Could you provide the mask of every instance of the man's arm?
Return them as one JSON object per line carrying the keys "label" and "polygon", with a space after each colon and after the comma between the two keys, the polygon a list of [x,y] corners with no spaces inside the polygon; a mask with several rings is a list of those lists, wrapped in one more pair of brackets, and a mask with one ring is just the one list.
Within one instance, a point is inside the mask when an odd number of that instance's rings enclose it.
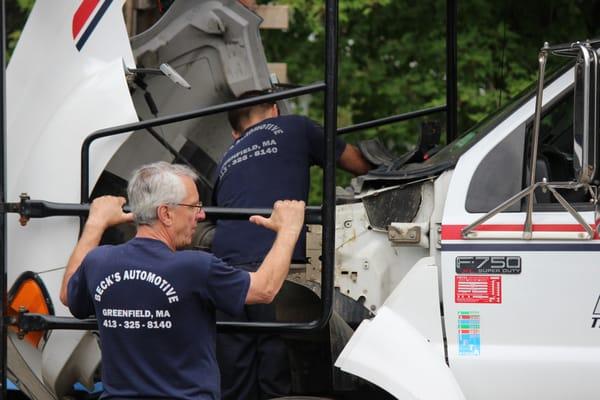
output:
{"label": "man's arm", "polygon": [[86,255],[99,244],[102,236],[104,232],[108,227],[122,223],[133,221],[133,214],[123,212],[122,208],[126,201],[124,197],[104,196],[94,200],[90,208],[89,215],[82,234],[71,255],[68,261],[63,278],[60,293],[60,299],[63,304],[68,306],[67,292],[69,280],[78,269]]}
{"label": "man's arm", "polygon": [[255,273],[250,273],[250,285],[246,299],[246,304],[270,303],[279,291],[288,273],[294,249],[303,226],[305,205],[303,201],[284,200],[275,202],[272,215],[268,219],[260,216],[252,216],[249,221],[275,231],[277,235],[273,245],[263,262]]}
{"label": "man's arm", "polygon": [[374,167],[370,162],[366,159],[358,148],[351,144],[347,144],[339,159],[338,163],[339,167],[351,173],[356,176],[365,174]]}

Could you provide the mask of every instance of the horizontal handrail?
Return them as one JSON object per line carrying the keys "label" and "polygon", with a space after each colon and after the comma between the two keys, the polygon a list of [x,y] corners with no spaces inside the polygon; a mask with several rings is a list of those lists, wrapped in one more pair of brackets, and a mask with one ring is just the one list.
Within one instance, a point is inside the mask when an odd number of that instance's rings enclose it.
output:
{"label": "horizontal handrail", "polygon": [[[21,222],[24,226],[30,218],[43,218],[57,216],[71,216],[84,217],[88,215],[91,204],[62,203],[52,202],[41,200],[30,200],[26,196],[22,196],[20,203],[6,203],[4,206],[7,213],[18,213],[21,217]],[[253,215],[258,215],[266,217],[270,216],[272,212],[272,208],[237,208],[215,207],[208,206],[203,208],[207,217],[213,219],[244,220]],[[322,224],[321,212],[322,206],[307,206],[305,212],[305,223],[310,224]],[[125,212],[131,211],[127,205],[123,208]]]}
{"label": "horizontal handrail", "polygon": [[342,128],[337,130],[337,134],[341,135],[367,129],[397,122],[399,122],[416,118],[423,116],[440,112],[445,112],[447,109],[447,105],[428,108],[396,115],[360,123]]}
{"label": "horizontal handrail", "polygon": [[206,116],[271,101],[275,101],[320,91],[325,89],[325,83],[321,82],[317,82],[310,85],[254,97],[246,99],[233,101],[188,112],[180,113],[146,120],[134,123],[125,124],[105,129],[98,130],[87,136],[82,143],[81,162],[81,202],[85,203],[89,201],[89,149],[93,141],[102,138],[129,132],[133,133],[140,130]]}
{"label": "horizontal handrail", "polygon": [[[27,333],[37,331],[60,330],[98,330],[98,321],[94,318],[78,319],[73,317],[57,316],[34,313],[23,312],[11,318],[10,324],[18,329],[18,333],[20,337],[24,337]],[[317,320],[300,323],[276,322],[241,322],[217,321],[217,331],[225,333],[242,331],[252,333],[263,333],[270,332],[275,330],[279,333],[297,333],[307,331],[311,331],[322,328],[324,324]]]}

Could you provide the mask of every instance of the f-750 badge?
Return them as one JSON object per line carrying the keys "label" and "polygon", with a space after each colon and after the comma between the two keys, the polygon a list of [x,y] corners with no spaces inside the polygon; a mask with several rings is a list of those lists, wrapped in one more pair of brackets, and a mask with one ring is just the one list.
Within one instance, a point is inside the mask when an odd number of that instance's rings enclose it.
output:
{"label": "f-750 badge", "polygon": [[456,273],[463,274],[521,274],[521,256],[458,256],[455,261]]}

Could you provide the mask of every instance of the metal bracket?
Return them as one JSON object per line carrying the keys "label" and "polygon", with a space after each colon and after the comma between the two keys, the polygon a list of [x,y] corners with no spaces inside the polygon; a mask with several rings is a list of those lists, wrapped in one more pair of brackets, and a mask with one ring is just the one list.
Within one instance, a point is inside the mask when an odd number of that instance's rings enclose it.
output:
{"label": "metal bracket", "polygon": [[20,208],[20,204],[18,203],[0,203],[0,212],[5,213],[18,213]]}
{"label": "metal bracket", "polygon": [[[586,183],[568,182],[548,182],[544,181],[535,183],[524,189],[466,227],[461,230],[463,239],[475,239],[480,238],[475,229],[499,213],[503,211],[527,196],[533,196],[534,191],[538,188],[549,191],[569,214],[583,227],[587,235],[584,239],[591,240],[594,236],[594,231],[591,227],[583,218],[555,189],[569,189],[573,190],[584,189],[590,193],[593,203],[597,204],[597,194],[593,187]],[[527,207],[526,221],[522,235],[523,240],[532,240],[532,217],[533,207]]]}
{"label": "metal bracket", "polygon": [[400,227],[392,225],[388,225],[388,238],[392,243],[397,244],[418,244],[421,239],[421,228],[418,226],[413,226],[404,230]]}
{"label": "metal bracket", "polygon": [[69,330],[98,330],[97,320],[93,318],[80,320],[72,317],[60,317],[51,315],[32,313],[28,313],[27,310],[21,309],[16,317],[12,316],[8,324],[16,327],[18,331],[18,338],[23,339],[28,332],[40,331],[44,331],[56,329]]}

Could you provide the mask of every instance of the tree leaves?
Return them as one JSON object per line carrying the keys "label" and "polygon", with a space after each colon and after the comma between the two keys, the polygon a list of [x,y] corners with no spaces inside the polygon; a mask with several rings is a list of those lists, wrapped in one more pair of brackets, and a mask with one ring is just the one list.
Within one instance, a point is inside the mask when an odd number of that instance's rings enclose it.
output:
{"label": "tree leaves", "polygon": [[[415,110],[445,104],[446,98],[446,2],[441,0],[340,0],[338,125],[342,126]],[[458,3],[458,62],[459,132],[465,131],[534,82],[537,76],[537,54],[544,41],[556,43],[593,37],[600,31],[589,14],[600,9],[600,1],[574,2],[567,0],[504,1],[471,0]],[[287,4],[294,10],[289,32],[261,32],[268,60],[288,63],[288,74],[292,82],[302,84],[324,79],[324,0],[279,0],[277,4]],[[411,148],[417,140],[421,121],[435,119],[445,126],[445,114],[441,113],[414,121],[393,124],[349,136],[350,141],[378,136],[395,152],[400,153]],[[309,117],[322,120],[323,96],[314,95],[310,101]],[[311,195],[311,203],[320,203],[320,197]],[[345,176],[338,184],[346,184],[348,180]],[[557,68],[560,62],[547,68]]]}
{"label": "tree leaves", "polygon": [[[387,116],[445,104],[446,98],[446,0],[341,0],[339,4],[339,56],[338,123],[340,127]],[[575,1],[565,0],[495,0],[466,0],[458,3],[458,60],[459,132],[464,132],[536,80],[537,54],[544,41],[558,43],[595,37],[600,33],[595,17],[600,11],[600,0]],[[275,3],[289,5],[292,11],[290,28],[287,32],[266,30],[260,31],[269,61],[287,63],[291,83],[305,84],[324,79],[325,61],[324,24],[325,0],[279,0]],[[417,140],[421,121],[436,119],[445,126],[445,113],[439,114],[412,121],[392,124],[345,137],[349,142],[379,136],[394,152],[401,153],[411,148]],[[9,50],[14,47],[27,12],[35,0],[19,0],[7,4],[9,32]],[[323,117],[323,94],[301,97],[295,103],[295,110],[321,122]],[[345,185],[349,179],[347,175],[339,175],[338,184]],[[553,61],[546,67],[551,70],[559,67],[561,63]],[[321,203],[320,196],[311,196],[311,203]]]}

